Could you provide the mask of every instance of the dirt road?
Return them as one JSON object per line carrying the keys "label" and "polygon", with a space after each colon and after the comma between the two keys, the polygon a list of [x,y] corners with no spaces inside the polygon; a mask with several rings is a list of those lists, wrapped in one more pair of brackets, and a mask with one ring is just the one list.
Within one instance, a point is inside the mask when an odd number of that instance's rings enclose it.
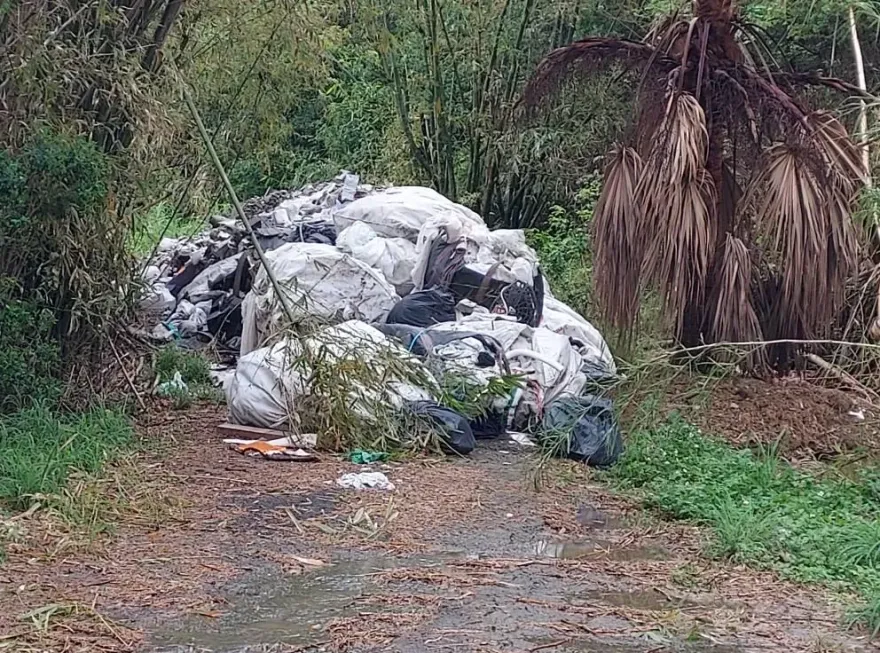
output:
{"label": "dirt road", "polygon": [[117,651],[230,653],[300,651],[501,652],[682,651],[831,651],[874,650],[865,640],[840,630],[841,614],[820,591],[803,589],[764,574],[707,562],[699,555],[703,543],[698,529],[661,523],[593,481],[587,468],[558,460],[537,478],[531,452],[507,439],[483,443],[469,459],[425,459],[369,467],[386,473],[397,487],[394,492],[342,490],[334,483],[342,473],[364,469],[329,457],[317,463],[281,463],[244,458],[224,448],[214,428],[223,415],[213,408],[153,416],[141,426],[147,439],[171,443],[163,452],[139,456],[137,492],[117,532],[87,547],[37,514],[23,522],[30,535],[12,549],[0,572],[0,649],[20,651]]}

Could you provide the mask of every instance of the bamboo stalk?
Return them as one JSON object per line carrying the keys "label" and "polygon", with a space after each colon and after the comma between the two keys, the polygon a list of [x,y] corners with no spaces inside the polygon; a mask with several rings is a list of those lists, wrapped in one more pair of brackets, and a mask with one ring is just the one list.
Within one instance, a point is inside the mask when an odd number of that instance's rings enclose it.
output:
{"label": "bamboo stalk", "polygon": [[264,268],[288,320],[292,325],[295,321],[293,309],[265,254],[247,217],[226,172],[225,168],[220,160],[193,100],[187,84],[178,73],[185,102],[195,121],[200,135],[208,151],[209,156],[221,179],[229,195],[235,209],[251,240],[256,253]]}
{"label": "bamboo stalk", "polygon": [[[861,150],[862,160],[865,173],[866,184],[869,188],[872,185],[868,131],[867,105],[863,96],[859,101],[860,108],[857,125],[857,132],[858,144]],[[864,63],[853,4],[848,7],[848,16],[858,87],[863,93],[867,93],[867,88]]]}

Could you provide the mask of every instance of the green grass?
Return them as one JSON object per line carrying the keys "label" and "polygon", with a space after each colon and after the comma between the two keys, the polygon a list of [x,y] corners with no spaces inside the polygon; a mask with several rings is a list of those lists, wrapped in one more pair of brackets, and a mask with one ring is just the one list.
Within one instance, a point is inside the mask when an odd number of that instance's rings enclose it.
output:
{"label": "green grass", "polygon": [[97,474],[105,463],[134,446],[134,434],[129,420],[119,412],[98,408],[70,416],[61,416],[43,406],[37,406],[0,419],[0,503],[12,510],[25,510],[37,499],[62,493],[72,473]]}
{"label": "green grass", "polygon": [[211,384],[210,365],[207,359],[199,353],[183,350],[174,345],[168,345],[159,351],[155,362],[154,369],[160,383],[172,380],[176,372],[180,372],[182,380],[189,385]]}
{"label": "green grass", "polygon": [[[714,539],[706,552],[713,556],[776,571],[785,578],[855,591],[867,601],[860,619],[880,626],[880,559],[880,495],[876,492],[878,472],[868,470],[855,479],[821,479],[793,468],[780,458],[774,446],[757,451],[739,450],[701,434],[697,428],[676,417],[656,428],[638,430],[629,436],[628,449],[620,463],[606,475],[622,488],[639,491],[648,506],[671,518],[687,520],[710,527]],[[876,619],[865,620],[873,613]]]}
{"label": "green grass", "polygon": [[154,372],[160,384],[174,380],[177,372],[187,387],[183,388],[171,388],[165,391],[164,395],[171,400],[173,410],[185,410],[195,402],[203,401],[221,403],[225,400],[225,396],[221,390],[213,386],[210,371],[210,365],[207,359],[200,353],[183,350],[172,344],[159,351],[154,364]]}
{"label": "green grass", "polygon": [[149,255],[163,236],[163,230],[165,230],[164,237],[173,238],[188,236],[198,232],[205,226],[205,222],[200,218],[179,214],[173,216],[173,203],[163,202],[151,208],[146,214],[136,221],[130,236],[129,245],[130,250],[140,256]]}

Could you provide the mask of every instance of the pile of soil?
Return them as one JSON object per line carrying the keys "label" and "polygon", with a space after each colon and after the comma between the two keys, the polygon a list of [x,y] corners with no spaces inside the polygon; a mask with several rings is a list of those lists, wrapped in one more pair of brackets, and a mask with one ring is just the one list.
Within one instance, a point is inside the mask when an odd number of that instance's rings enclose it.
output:
{"label": "pile of soil", "polygon": [[682,385],[669,401],[668,408],[677,410],[707,433],[715,434],[738,446],[779,443],[779,451],[788,457],[799,458],[806,457],[822,460],[859,450],[866,450],[871,453],[880,452],[880,417],[873,408],[852,392],[820,386],[815,379],[793,376],[770,381],[742,378],[722,380],[709,387],[703,396],[681,400],[685,389]]}

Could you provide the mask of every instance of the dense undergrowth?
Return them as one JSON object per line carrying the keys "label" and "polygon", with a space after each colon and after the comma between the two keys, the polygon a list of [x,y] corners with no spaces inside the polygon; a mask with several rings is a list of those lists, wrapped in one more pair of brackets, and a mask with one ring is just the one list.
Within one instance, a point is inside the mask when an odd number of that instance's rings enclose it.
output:
{"label": "dense undergrowth", "polygon": [[866,602],[866,608],[855,616],[869,622],[871,628],[880,625],[876,608],[880,594],[880,473],[872,467],[853,478],[820,478],[791,467],[772,446],[756,450],[739,450],[705,435],[676,415],[657,427],[638,429],[629,434],[626,455],[607,475],[620,488],[637,491],[647,506],[670,518],[690,521],[708,527],[713,535],[706,552],[711,556],[778,572],[782,577],[801,582],[820,583],[859,594]]}

